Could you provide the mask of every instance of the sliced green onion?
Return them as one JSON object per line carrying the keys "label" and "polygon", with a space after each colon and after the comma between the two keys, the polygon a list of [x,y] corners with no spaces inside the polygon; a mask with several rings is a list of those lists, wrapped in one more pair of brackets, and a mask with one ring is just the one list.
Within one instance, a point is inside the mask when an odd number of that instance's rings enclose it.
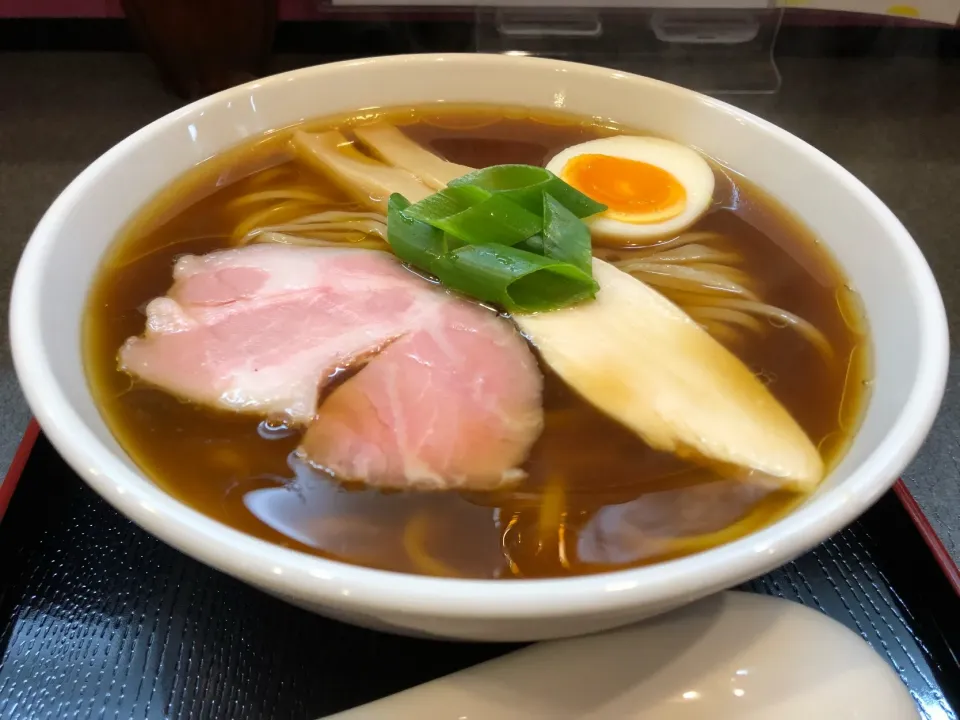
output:
{"label": "sliced green onion", "polygon": [[459,238],[449,233],[443,232],[443,241],[447,252],[456,249],[465,245],[466,243]]}
{"label": "sliced green onion", "polygon": [[445,286],[479,300],[497,304],[512,312],[539,312],[560,308],[594,297],[599,287],[593,279],[590,231],[580,218],[606,209],[542,168],[519,165],[487,167],[452,181],[448,187],[411,205],[402,195],[393,194],[388,201],[387,240],[399,259],[436,276]]}
{"label": "sliced green onion", "polygon": [[544,168],[526,165],[498,165],[469,173],[449,183],[448,189],[470,187],[484,190],[492,194],[504,196],[538,216],[542,216],[544,195],[549,194],[574,215],[580,219],[604,211],[606,206],[595,201],[571,186],[549,171]]}
{"label": "sliced green onion", "polygon": [[542,247],[541,254],[553,260],[570,263],[592,277],[592,243],[589,230],[585,224],[550,194],[545,194],[543,204],[543,230],[541,238]]}
{"label": "sliced green onion", "polygon": [[388,201],[387,226],[388,242],[395,255],[404,262],[422,269],[428,269],[431,263],[443,256],[448,251],[443,232],[425,223],[407,217],[403,211],[410,207],[410,203],[400,194],[392,193]]}
{"label": "sliced green onion", "polygon": [[542,224],[542,216],[534,214],[501,195],[493,195],[481,189],[470,186],[462,186],[441,191],[407,208],[404,213],[408,217],[428,224],[444,231],[469,244],[494,243],[513,245],[540,231]]}
{"label": "sliced green onion", "polygon": [[495,244],[482,245],[467,245],[445,255],[433,263],[430,270],[445,286],[480,300],[498,304],[512,312],[535,312],[551,310],[570,305],[595,296],[598,286],[591,276],[569,263],[556,261],[516,248]]}
{"label": "sliced green onion", "polygon": [[539,255],[544,255],[544,240],[541,232],[530,237],[514,246],[518,249],[524,250]]}
{"label": "sliced green onion", "polygon": [[435,219],[444,219],[457,214],[489,198],[492,194],[482,189],[469,186],[462,186],[454,188],[448,188],[430,195],[409,208],[406,211],[409,216],[422,221],[430,223]]}

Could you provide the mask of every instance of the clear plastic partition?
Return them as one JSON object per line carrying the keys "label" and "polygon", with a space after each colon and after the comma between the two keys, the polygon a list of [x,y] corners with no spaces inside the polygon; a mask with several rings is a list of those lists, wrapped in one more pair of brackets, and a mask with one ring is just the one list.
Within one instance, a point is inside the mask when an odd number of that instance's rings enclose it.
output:
{"label": "clear plastic partition", "polygon": [[775,0],[657,0],[652,3],[639,0],[437,0],[334,0],[328,11],[339,17],[352,16],[365,19],[410,17],[432,20],[445,16],[472,23],[473,38],[457,50],[537,56],[587,63],[645,75],[713,94],[748,93],[773,93],[781,86],[773,51],[784,11]]}
{"label": "clear plastic partition", "polygon": [[711,94],[751,93],[773,93],[779,88],[780,79],[773,53],[783,10],[775,7],[713,8],[606,8],[542,6],[530,4],[525,6],[481,7],[476,10],[475,47],[476,51],[539,56],[589,63],[645,75]]}

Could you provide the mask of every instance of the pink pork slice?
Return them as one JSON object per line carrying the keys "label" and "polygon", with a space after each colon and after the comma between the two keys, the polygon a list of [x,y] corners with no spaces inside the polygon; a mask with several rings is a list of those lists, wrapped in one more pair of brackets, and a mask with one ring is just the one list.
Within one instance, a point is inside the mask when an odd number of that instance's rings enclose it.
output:
{"label": "pink pork slice", "polygon": [[[359,480],[386,487],[488,488],[523,477],[519,468],[542,429],[542,379],[531,351],[511,323],[478,306],[452,296],[403,268],[390,254],[368,250],[258,245],[179,259],[174,269],[174,283],[167,295],[148,303],[145,335],[129,339],[119,351],[120,368],[184,399],[217,408],[285,419],[307,427],[301,452],[310,462],[344,480]],[[366,363],[357,374],[335,388],[317,410],[321,390],[337,369]]]}

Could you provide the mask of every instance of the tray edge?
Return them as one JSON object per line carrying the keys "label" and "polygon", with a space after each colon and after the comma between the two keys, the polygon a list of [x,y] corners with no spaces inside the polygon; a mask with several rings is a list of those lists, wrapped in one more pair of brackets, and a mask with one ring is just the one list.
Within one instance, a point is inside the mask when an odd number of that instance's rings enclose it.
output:
{"label": "tray edge", "polygon": [[21,438],[19,445],[4,477],[0,484],[0,522],[5,513],[35,445],[40,433],[40,427],[35,419],[31,418]]}
{"label": "tray edge", "polygon": [[960,570],[914,497],[901,478],[893,485],[893,491],[934,557],[938,565],[959,598],[960,596]]}

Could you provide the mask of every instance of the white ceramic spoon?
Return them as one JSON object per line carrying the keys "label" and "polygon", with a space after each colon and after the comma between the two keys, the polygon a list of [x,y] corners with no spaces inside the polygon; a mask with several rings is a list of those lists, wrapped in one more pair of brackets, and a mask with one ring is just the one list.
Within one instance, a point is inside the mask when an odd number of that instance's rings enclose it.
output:
{"label": "white ceramic spoon", "polygon": [[896,720],[917,720],[918,712],[904,685],[884,660],[857,635],[830,618],[792,602],[738,592],[727,592],[632,627],[598,635],[539,644],[337,715],[335,720],[528,720],[532,718],[610,720]]}

